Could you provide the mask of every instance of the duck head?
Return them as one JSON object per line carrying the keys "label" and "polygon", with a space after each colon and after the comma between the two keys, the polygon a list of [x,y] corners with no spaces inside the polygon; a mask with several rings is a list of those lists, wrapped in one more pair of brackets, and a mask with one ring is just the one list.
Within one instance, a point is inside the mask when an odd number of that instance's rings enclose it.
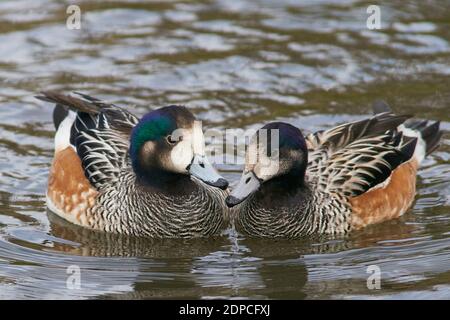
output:
{"label": "duck head", "polygon": [[289,124],[281,122],[272,122],[260,128],[251,139],[246,152],[245,161],[245,168],[238,184],[226,199],[227,206],[232,207],[242,202],[255,193],[266,186],[278,184],[278,186],[287,190],[294,188],[303,184],[307,163],[308,156],[306,143],[301,131],[297,128]]}
{"label": "duck head", "polygon": [[204,138],[201,126],[201,122],[196,120],[192,113],[186,107],[172,105],[155,110],[143,116],[131,132],[130,145],[130,154],[133,168],[138,178],[150,184],[169,184],[176,183],[176,180],[184,177],[193,176],[209,185],[223,189],[227,188],[228,182],[218,174],[209,162],[204,152]]}

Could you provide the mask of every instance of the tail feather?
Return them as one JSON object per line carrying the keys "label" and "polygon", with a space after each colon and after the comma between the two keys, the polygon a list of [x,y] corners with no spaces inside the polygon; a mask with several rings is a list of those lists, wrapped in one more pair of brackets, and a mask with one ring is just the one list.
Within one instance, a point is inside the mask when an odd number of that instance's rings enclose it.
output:
{"label": "tail feather", "polygon": [[435,135],[439,132],[440,121],[437,121],[432,124],[428,126],[425,126],[421,131],[420,129],[423,138],[426,139]]}
{"label": "tail feather", "polygon": [[421,121],[415,120],[415,121],[405,123],[405,127],[414,131],[420,134],[419,136],[424,143],[425,147],[425,156],[427,156],[437,149],[440,144],[440,140],[442,136],[442,131],[440,131],[440,121],[437,121],[428,126],[428,121],[425,120]]}
{"label": "tail feather", "polygon": [[404,156],[405,159],[411,159],[413,156],[415,152],[415,150],[417,146],[418,138],[405,137],[404,140],[405,142],[400,148],[401,151]]}
{"label": "tail feather", "polygon": [[426,155],[429,155],[439,147],[441,138],[443,133],[440,129],[440,121],[437,121],[432,124],[426,127],[422,130],[420,131],[423,139],[425,140],[426,146]]}
{"label": "tail feather", "polygon": [[373,104],[372,106],[374,114],[378,114],[388,112],[392,112],[391,108],[389,106],[385,101],[381,100],[376,100]]}
{"label": "tail feather", "polygon": [[40,100],[66,106],[74,111],[79,111],[91,114],[97,114],[100,112],[101,106],[93,100],[87,100],[83,95],[82,97],[86,99],[81,99],[73,96],[61,94],[57,92],[53,91],[42,91],[39,96],[34,96]]}
{"label": "tail feather", "polygon": [[405,126],[408,128],[415,130],[419,130],[419,131],[423,129],[427,126],[428,121],[426,120],[408,119],[409,120],[405,121]]}
{"label": "tail feather", "polygon": [[[404,135],[412,137],[417,137],[419,141],[415,147],[420,150],[416,151],[419,160],[423,159],[424,156],[430,154],[439,147],[442,134],[439,127],[441,122],[437,121],[432,124],[428,125],[428,120],[408,119],[402,123],[404,124],[399,126],[398,130],[403,131]],[[388,104],[382,100],[378,100],[374,102],[372,107],[374,114],[386,113],[387,112],[392,112]]]}

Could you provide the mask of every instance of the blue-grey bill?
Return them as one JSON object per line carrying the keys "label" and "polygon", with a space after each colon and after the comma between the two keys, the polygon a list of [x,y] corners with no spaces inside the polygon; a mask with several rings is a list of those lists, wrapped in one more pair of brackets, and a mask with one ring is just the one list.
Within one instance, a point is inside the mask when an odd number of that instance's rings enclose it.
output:
{"label": "blue-grey bill", "polygon": [[218,174],[214,168],[209,162],[206,156],[195,155],[192,162],[188,168],[189,174],[193,176],[207,184],[225,190],[228,186],[228,181]]}
{"label": "blue-grey bill", "polygon": [[238,184],[226,199],[226,203],[228,207],[232,207],[240,203],[246,199],[252,194],[258,190],[261,184],[260,181],[252,171],[248,171],[250,172],[243,173],[240,180]]}

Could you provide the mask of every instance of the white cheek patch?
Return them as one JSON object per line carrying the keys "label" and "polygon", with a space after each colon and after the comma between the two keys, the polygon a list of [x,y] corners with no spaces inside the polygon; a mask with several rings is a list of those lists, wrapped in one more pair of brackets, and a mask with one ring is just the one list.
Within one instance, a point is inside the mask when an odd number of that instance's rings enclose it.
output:
{"label": "white cheek patch", "polygon": [[170,164],[166,165],[172,171],[180,173],[187,173],[186,167],[187,168],[191,162],[194,155],[192,146],[192,142],[193,134],[188,130],[184,130],[182,137],[182,141],[178,142],[173,148],[170,154]]}
{"label": "white cheek patch", "polygon": [[192,134],[192,146],[194,154],[201,155],[201,156],[205,155],[205,142],[203,133],[202,128],[202,122],[200,121],[195,120],[193,125]]}
{"label": "white cheek patch", "polygon": [[180,137],[182,137],[182,140],[176,144],[173,148],[171,152],[170,159],[171,164],[167,166],[173,171],[181,173],[187,173],[186,169],[191,163],[194,155],[205,156],[205,143],[204,136],[202,130],[202,125],[201,121],[194,121],[193,127],[190,129],[177,129],[172,133],[172,137],[176,140]]}
{"label": "white cheek patch", "polygon": [[251,171],[258,161],[258,148],[257,143],[255,138],[252,138],[250,142],[245,156],[246,170],[247,171]]}
{"label": "white cheek patch", "polygon": [[[280,174],[279,143],[278,131],[272,129],[271,136],[272,134],[271,144],[269,149],[267,135],[267,130],[260,130],[259,142],[254,136],[250,143],[246,157],[246,170],[253,170],[256,176],[260,179],[266,181]],[[268,151],[267,150],[271,150],[270,156],[267,155]]]}
{"label": "white cheek patch", "polygon": [[254,172],[257,177],[265,181],[276,176],[280,173],[280,162],[278,158],[279,157],[268,157],[265,155],[261,156],[260,154],[259,160],[257,164],[254,168]]}

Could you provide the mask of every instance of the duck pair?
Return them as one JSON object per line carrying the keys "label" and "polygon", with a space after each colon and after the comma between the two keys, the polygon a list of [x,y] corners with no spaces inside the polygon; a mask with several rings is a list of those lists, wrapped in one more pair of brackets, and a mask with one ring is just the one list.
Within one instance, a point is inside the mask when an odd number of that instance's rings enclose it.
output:
{"label": "duck pair", "polygon": [[[298,128],[283,122],[272,122],[261,128],[251,140],[246,157],[246,164],[240,181],[233,191],[228,192],[228,182],[217,173],[205,156],[204,139],[200,124],[186,107],[173,105],[154,110],[139,119],[124,109],[83,94],[69,96],[48,90],[36,98],[56,104],[53,115],[56,130],[55,153],[48,181],[47,202],[49,209],[70,222],[96,230],[130,235],[163,238],[188,238],[212,236],[221,232],[231,221],[239,231],[250,236],[296,238],[312,234],[326,234],[337,235],[400,216],[409,208],[414,199],[417,170],[422,159],[438,147],[441,134],[438,121],[428,126],[428,122],[411,120],[409,116],[395,115],[380,103],[373,117],[304,136]],[[269,137],[275,130],[278,136],[277,150],[270,150],[269,144],[259,143],[263,130]],[[271,157],[272,151],[276,151],[276,160]]]}

